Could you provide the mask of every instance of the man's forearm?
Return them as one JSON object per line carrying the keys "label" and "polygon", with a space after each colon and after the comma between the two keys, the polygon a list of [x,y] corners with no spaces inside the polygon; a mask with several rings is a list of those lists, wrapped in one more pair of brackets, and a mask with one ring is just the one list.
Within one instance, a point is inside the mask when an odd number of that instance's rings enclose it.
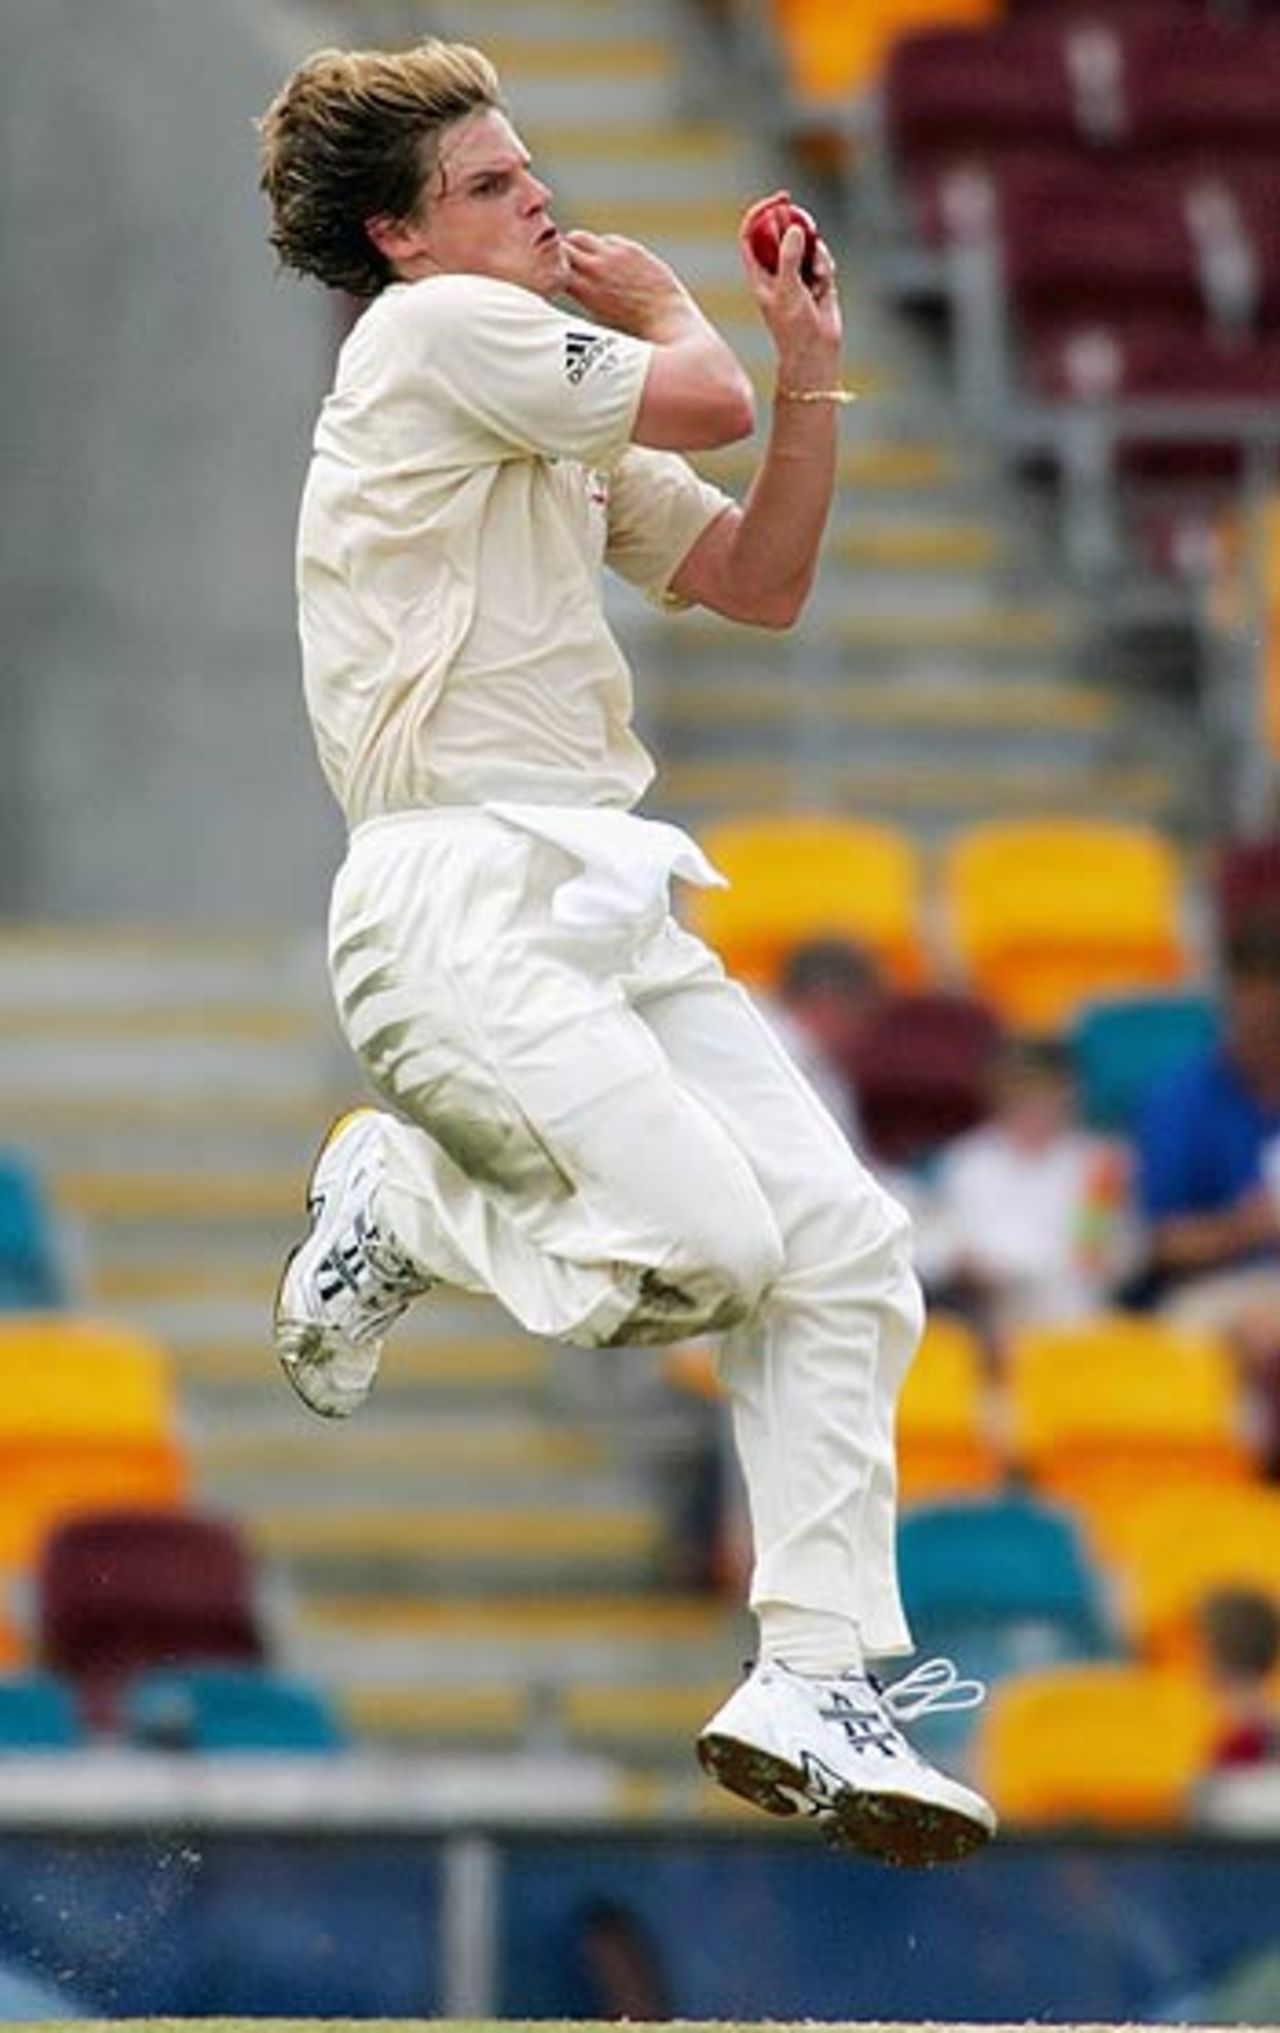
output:
{"label": "man's forearm", "polygon": [[776,397],[764,455],[746,495],[730,548],[730,570],[735,581],[771,611],[763,617],[785,626],[797,618],[812,584],[835,485],[838,447],[837,405],[823,402],[802,403],[781,395]]}

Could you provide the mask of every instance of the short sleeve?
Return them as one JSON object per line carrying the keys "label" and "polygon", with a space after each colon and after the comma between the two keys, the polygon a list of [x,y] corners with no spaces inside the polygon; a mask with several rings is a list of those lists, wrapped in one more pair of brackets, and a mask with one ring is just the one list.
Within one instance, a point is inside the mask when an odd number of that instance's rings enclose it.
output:
{"label": "short sleeve", "polygon": [[607,466],[628,445],[653,350],[648,342],[566,315],[534,292],[491,278],[450,274],[406,286],[395,317],[411,372],[429,375],[435,395],[502,446],[519,453]]}
{"label": "short sleeve", "polygon": [[611,471],[606,560],[619,574],[660,604],[675,605],[668,593],[669,582],[702,532],[733,504],[732,497],[699,476],[679,454],[631,446]]}

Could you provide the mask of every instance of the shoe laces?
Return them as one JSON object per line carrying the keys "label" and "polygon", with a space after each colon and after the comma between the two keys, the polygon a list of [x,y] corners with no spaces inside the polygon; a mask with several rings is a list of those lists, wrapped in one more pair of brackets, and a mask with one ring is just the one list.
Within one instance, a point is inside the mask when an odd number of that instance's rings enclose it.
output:
{"label": "shoe laces", "polygon": [[886,1685],[870,1674],[867,1678],[894,1722],[908,1723],[928,1713],[969,1710],[978,1707],[985,1700],[987,1689],[983,1681],[961,1677],[953,1661],[947,1658],[938,1657],[923,1662],[895,1681]]}

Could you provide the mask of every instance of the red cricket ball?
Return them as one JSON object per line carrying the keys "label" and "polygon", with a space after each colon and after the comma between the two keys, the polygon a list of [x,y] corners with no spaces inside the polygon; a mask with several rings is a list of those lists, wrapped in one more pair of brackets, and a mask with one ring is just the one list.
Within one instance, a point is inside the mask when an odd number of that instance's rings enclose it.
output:
{"label": "red cricket ball", "polygon": [[778,200],[760,213],[753,223],[748,236],[751,250],[760,265],[770,273],[776,273],[779,265],[781,238],[790,225],[797,224],[804,230],[805,241],[800,268],[801,279],[811,285],[815,276],[814,264],[818,240],[817,224],[807,210],[786,200]]}

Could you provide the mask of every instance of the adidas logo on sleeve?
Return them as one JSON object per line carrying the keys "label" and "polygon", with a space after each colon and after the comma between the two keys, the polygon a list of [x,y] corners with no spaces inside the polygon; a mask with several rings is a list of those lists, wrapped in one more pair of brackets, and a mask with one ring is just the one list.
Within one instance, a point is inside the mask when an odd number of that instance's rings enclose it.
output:
{"label": "adidas logo on sleeve", "polygon": [[571,386],[579,386],[592,371],[609,371],[618,342],[614,335],[571,328],[565,333],[564,348],[564,372]]}

